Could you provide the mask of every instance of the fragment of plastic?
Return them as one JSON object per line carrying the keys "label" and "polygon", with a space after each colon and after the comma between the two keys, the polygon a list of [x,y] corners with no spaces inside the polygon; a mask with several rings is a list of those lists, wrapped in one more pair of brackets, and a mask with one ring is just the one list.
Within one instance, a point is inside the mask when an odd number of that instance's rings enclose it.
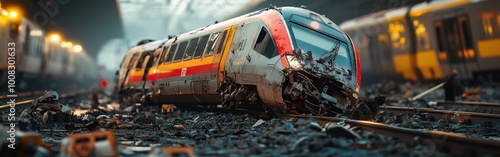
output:
{"label": "fragment of plastic", "polygon": [[173,112],[173,106],[175,105],[171,104],[163,104],[162,107],[162,112],[164,112],[168,113]]}
{"label": "fragment of plastic", "polygon": [[148,155],[148,157],[164,157],[183,156],[193,157],[195,156],[194,149],[195,148],[187,146],[185,147],[160,147],[162,148],[157,147],[153,148]]}
{"label": "fragment of plastic", "polygon": [[101,156],[105,156],[114,157],[119,156],[118,152],[117,145],[113,132],[108,130],[109,131],[98,131],[90,133],[78,134],[73,134],[63,140],[61,144],[61,149],[60,156],[79,156],[86,157]]}
{"label": "fragment of plastic", "polygon": [[59,95],[56,91],[48,90],[46,91],[44,91],[44,95],[42,95],[42,96],[38,98],[36,102],[39,103],[51,103],[55,102],[59,100]]}

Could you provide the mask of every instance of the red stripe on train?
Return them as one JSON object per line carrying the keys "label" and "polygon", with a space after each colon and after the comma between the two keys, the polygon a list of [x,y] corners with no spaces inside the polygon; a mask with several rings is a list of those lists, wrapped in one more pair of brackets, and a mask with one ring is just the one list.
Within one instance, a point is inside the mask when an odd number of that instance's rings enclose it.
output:
{"label": "red stripe on train", "polygon": [[[289,34],[285,25],[285,22],[281,16],[281,14],[276,11],[272,11],[264,13],[270,15],[263,15],[263,20],[269,28],[270,29],[277,47],[280,56],[284,56],[286,54],[292,54],[292,44],[290,39]],[[284,69],[288,68],[289,66],[286,57],[281,57],[281,62]]]}
{"label": "red stripe on train", "polygon": [[[218,63],[212,63],[210,64],[201,65],[195,66],[182,68],[169,71],[159,72],[153,73],[148,75],[146,79],[148,81],[163,79],[167,78],[176,77],[186,76],[199,74],[212,72],[216,72],[218,68]],[[142,76],[132,76],[128,79],[130,83],[138,82],[142,81]]]}

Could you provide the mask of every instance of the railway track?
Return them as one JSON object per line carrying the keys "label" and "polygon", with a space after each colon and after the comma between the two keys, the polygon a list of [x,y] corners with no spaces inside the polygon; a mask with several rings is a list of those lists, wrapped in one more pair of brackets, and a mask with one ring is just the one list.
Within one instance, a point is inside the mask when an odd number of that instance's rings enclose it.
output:
{"label": "railway track", "polygon": [[443,150],[443,151],[458,155],[464,155],[464,154],[476,156],[496,156],[500,155],[500,141],[485,140],[467,137],[461,134],[446,132],[431,130],[420,130],[397,127],[385,124],[368,121],[364,121],[347,119],[330,117],[326,117],[302,115],[286,115],[281,118],[311,118],[316,119],[323,124],[327,122],[343,122],[352,126],[359,127],[363,131],[371,131],[388,136],[396,137],[403,141],[409,142],[414,141],[417,137],[423,140],[427,143],[431,150]]}
{"label": "railway track", "polygon": [[[488,102],[463,101],[447,102],[443,100],[438,100],[436,101],[419,101],[417,106],[422,107],[437,108],[458,111],[468,111],[472,112],[493,113],[500,113],[500,103]],[[415,105],[410,102],[411,101],[390,99],[385,101],[385,103],[389,106],[407,106],[411,107]],[[366,98],[362,98],[362,100],[369,100],[371,99]]]}
{"label": "railway track", "polygon": [[[33,97],[37,95],[43,95],[44,91],[35,91],[31,92],[27,92],[15,94],[17,95],[17,98],[20,98]],[[0,100],[8,99],[11,98],[6,95],[1,95],[0,98]]]}
{"label": "railway track", "polygon": [[[17,102],[16,103],[16,107],[22,108],[28,105],[32,104],[33,101],[40,96],[43,95],[43,91],[38,91],[34,92],[28,92],[20,94],[17,94],[16,100],[22,100]],[[65,99],[82,95],[89,94],[94,90],[92,89],[84,89],[86,90],[82,90],[73,92],[64,93],[59,95],[60,100],[61,99]],[[10,104],[4,104],[0,106],[0,111],[3,111],[10,108]],[[1,98],[0,96],[0,100],[6,99],[10,99],[6,96],[2,96]]]}
{"label": "railway track", "polygon": [[[402,141],[409,142],[419,139],[424,141],[424,143],[428,144],[430,150],[440,150],[444,152],[449,152],[457,155],[488,156],[488,155],[495,156],[500,155],[500,141],[482,139],[469,137],[463,134],[443,131],[420,129],[413,129],[374,122],[331,117],[327,117],[304,115],[293,115],[290,114],[279,117],[283,119],[296,118],[310,118],[318,120],[320,124],[324,125],[329,122],[342,122],[351,126],[355,126],[363,131],[372,131],[376,133],[397,138]],[[405,107],[387,106],[386,110],[397,114],[410,113],[414,114],[421,113],[425,113],[438,119],[452,119],[458,122],[462,122],[466,120],[470,120],[474,123],[483,123],[490,122],[494,125],[500,125],[500,115],[492,114],[469,112],[463,112],[440,110],[435,110],[431,108],[413,108]],[[222,108],[211,108],[210,112],[218,112],[245,113],[244,110],[230,110]],[[261,116],[265,114],[256,114],[257,112],[251,114],[254,115]],[[379,110],[385,110],[383,107]]]}
{"label": "railway track", "polygon": [[446,108],[466,110],[476,110],[492,112],[500,112],[500,103],[482,102],[461,101],[451,102],[446,102],[442,100],[439,100],[435,102],[437,107],[441,106]]}
{"label": "railway track", "polygon": [[387,107],[382,107],[381,110],[383,110],[387,109],[389,113],[402,114],[408,113],[413,114],[421,114],[423,113],[428,114],[436,119],[446,119],[454,121],[458,123],[461,123],[469,120],[474,123],[490,123],[490,122],[494,125],[500,125],[500,115],[498,114],[479,113],[475,112],[464,112],[460,111],[442,110],[438,110],[430,108],[417,108],[411,107],[389,106],[385,106]]}

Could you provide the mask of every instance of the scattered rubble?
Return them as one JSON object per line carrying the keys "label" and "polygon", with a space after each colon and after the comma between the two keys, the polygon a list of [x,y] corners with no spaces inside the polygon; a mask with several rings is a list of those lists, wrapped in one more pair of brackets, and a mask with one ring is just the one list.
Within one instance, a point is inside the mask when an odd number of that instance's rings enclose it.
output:
{"label": "scattered rubble", "polygon": [[[248,156],[252,155],[265,156],[391,156],[432,155],[437,156],[450,155],[439,151],[428,152],[428,148],[422,147],[426,143],[417,138],[411,142],[401,142],[397,138],[380,135],[372,132],[360,130],[340,122],[323,125],[314,119],[292,119],[286,120],[274,118],[270,119],[260,119],[247,115],[176,110],[173,106],[134,106],[133,109],[123,110],[126,106],[111,105],[112,109],[99,107],[88,111],[79,116],[71,115],[72,109],[59,104],[54,94],[49,92],[34,103],[30,108],[23,111],[24,119],[19,123],[28,123],[26,129],[37,132],[40,136],[42,143],[52,146],[45,151],[62,156],[70,156],[75,154],[92,156],[99,152],[107,153],[111,156],[118,154],[122,156],[163,156],[170,153],[203,156]],[[346,114],[351,118],[373,120],[403,127],[460,132],[474,130],[470,128],[485,128],[484,131],[472,132],[471,136],[484,133],[492,137],[498,137],[498,127],[486,124],[473,124],[465,122],[461,124],[453,124],[443,120],[437,120],[425,115],[388,115],[378,112],[379,108],[385,101],[385,97],[379,96],[372,101],[361,101],[356,108],[359,112],[352,110]],[[51,115],[59,113],[69,118],[63,118],[64,122],[55,123],[49,118],[43,122],[44,113]],[[0,151],[5,150],[5,145],[7,141],[3,141],[4,145]]]}
{"label": "scattered rubble", "polygon": [[470,137],[475,137],[483,139],[495,139],[500,137],[500,126],[494,125],[490,122],[480,123],[472,123],[469,119],[459,123],[455,121],[453,116],[442,119],[438,119],[431,116],[427,113],[412,113],[400,114],[388,113],[382,109],[377,116],[377,122],[384,123],[400,127],[415,129],[436,130],[448,132],[460,133]]}
{"label": "scattered rubble", "polygon": [[39,132],[45,128],[52,128],[60,126],[64,126],[65,123],[70,123],[75,118],[70,114],[71,110],[68,106],[58,103],[59,97],[57,92],[48,90],[43,93],[45,94],[38,98],[33,101],[30,107],[22,111],[18,118],[18,122],[19,128],[23,131],[35,131]]}
{"label": "scattered rubble", "polygon": [[344,113],[344,115],[352,119],[363,120],[375,120],[379,110],[379,107],[385,103],[385,96],[381,96],[379,95],[375,97],[374,96],[373,100],[367,101],[369,100],[362,100],[356,104],[356,105],[349,109]]}

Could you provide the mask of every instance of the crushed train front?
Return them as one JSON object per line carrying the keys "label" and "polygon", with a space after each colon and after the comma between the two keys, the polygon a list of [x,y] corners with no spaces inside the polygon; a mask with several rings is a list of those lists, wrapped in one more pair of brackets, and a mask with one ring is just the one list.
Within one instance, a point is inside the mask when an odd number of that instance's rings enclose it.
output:
{"label": "crushed train front", "polygon": [[321,114],[328,113],[341,113],[357,102],[360,85],[359,82],[360,75],[356,49],[348,36],[337,25],[327,18],[316,13],[299,8],[283,8],[282,13],[287,24],[293,47],[293,53],[286,56],[289,67],[285,70],[287,77],[284,88],[283,93],[284,100],[294,109],[301,111]]}

